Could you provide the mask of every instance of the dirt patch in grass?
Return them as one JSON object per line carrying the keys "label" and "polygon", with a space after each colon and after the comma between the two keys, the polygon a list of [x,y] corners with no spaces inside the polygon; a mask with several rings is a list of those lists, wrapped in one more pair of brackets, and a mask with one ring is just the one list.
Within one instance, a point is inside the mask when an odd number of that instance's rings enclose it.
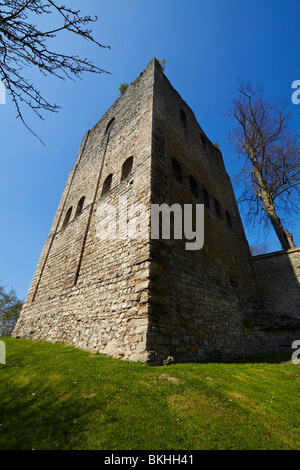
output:
{"label": "dirt patch in grass", "polygon": [[206,415],[221,415],[222,411],[217,407],[217,399],[203,395],[194,392],[184,395],[186,396],[176,395],[171,395],[168,399],[168,404],[176,414],[181,415],[188,415],[193,414],[201,416]]}
{"label": "dirt patch in grass", "polygon": [[244,401],[246,401],[249,399],[246,396],[240,393],[234,392],[229,392],[228,395],[230,398]]}
{"label": "dirt patch in grass", "polygon": [[178,379],[174,377],[169,376],[166,374],[160,374],[157,378],[158,380],[167,381],[178,384],[179,383],[179,379]]}
{"label": "dirt patch in grass", "polygon": [[169,382],[178,385],[179,383],[179,379],[175,377],[162,373],[158,375],[154,374],[150,374],[143,376],[143,380],[139,381],[139,385],[145,386],[149,388],[154,389],[160,385],[161,384]]}
{"label": "dirt patch in grass", "polygon": [[95,391],[88,391],[86,392],[82,392],[82,397],[88,399],[86,398],[91,398],[97,395],[97,392]]}
{"label": "dirt patch in grass", "polygon": [[68,400],[71,396],[73,394],[69,393],[65,393],[65,394],[57,398],[57,402],[58,400],[59,402]]}

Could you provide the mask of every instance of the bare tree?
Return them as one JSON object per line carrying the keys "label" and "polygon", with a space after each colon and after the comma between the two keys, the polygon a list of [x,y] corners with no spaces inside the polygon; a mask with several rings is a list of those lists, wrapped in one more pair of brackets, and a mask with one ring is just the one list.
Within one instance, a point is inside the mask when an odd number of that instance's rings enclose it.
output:
{"label": "bare tree", "polygon": [[[81,16],[80,11],[58,4],[56,0],[6,0],[0,2],[0,78],[9,92],[17,111],[17,115],[29,130],[35,135],[25,121],[23,114],[22,105],[27,105],[43,120],[42,111],[57,112],[59,108],[58,104],[53,104],[43,97],[38,89],[29,79],[24,76],[24,67],[35,66],[44,76],[51,75],[63,80],[78,77],[84,72],[100,74],[106,71],[96,66],[88,59],[62,53],[50,49],[48,43],[59,33],[66,31],[82,38],[96,45],[101,48],[110,46],[104,46],[94,39],[92,31],[86,26],[97,21],[97,17]],[[49,26],[45,28],[34,25],[35,19],[41,24],[46,17]]]}
{"label": "bare tree", "polygon": [[236,180],[244,185],[240,202],[248,203],[248,220],[253,223],[270,220],[284,251],[295,247],[291,233],[283,226],[293,211],[299,213],[300,189],[300,145],[299,136],[291,131],[290,124],[291,114],[288,110],[287,101],[277,100],[272,103],[265,99],[261,88],[254,88],[249,84],[239,82],[237,94],[232,103],[229,113],[235,123],[235,127],[229,135],[229,140],[233,143],[238,154],[244,161],[242,169]]}

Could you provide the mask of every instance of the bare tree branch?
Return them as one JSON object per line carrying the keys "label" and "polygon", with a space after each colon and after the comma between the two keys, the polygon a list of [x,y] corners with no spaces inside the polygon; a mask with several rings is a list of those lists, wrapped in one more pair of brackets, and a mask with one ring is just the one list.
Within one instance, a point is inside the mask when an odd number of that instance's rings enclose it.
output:
{"label": "bare tree branch", "polygon": [[[5,85],[11,96],[17,112],[17,116],[34,135],[39,138],[25,121],[23,113],[23,105],[29,107],[39,118],[43,119],[43,111],[58,112],[59,106],[55,103],[51,103],[45,99],[37,88],[24,74],[24,68],[33,66],[38,69],[44,76],[51,75],[62,80],[80,78],[83,72],[87,72],[96,74],[109,73],[94,64],[86,58],[82,58],[77,55],[70,55],[50,49],[48,44],[56,35],[65,31],[80,37],[92,43],[101,48],[111,48],[101,44],[94,38],[88,26],[99,19],[88,15],[82,17],[80,11],[58,4],[56,0],[6,0],[0,2],[0,79]],[[33,24],[34,16],[40,19],[47,14],[51,20],[51,27],[43,29]]]}

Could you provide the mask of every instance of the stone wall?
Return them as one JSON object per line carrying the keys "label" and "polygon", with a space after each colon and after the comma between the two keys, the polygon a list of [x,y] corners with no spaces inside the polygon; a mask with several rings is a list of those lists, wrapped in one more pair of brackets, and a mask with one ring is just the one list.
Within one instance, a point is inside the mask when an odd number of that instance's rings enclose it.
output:
{"label": "stone wall", "polygon": [[275,317],[282,315],[300,319],[300,247],[288,252],[280,252],[257,256],[252,258],[252,262],[254,270],[254,275],[258,291],[258,294],[263,301],[267,309],[273,313]]}
{"label": "stone wall", "polygon": [[[159,362],[169,355],[180,361],[215,359],[226,359],[246,354],[246,344],[243,317],[251,308],[255,294],[255,287],[252,276],[249,247],[245,237],[231,183],[225,169],[221,153],[209,140],[197,122],[193,112],[174,89],[156,63],[154,94],[152,162],[152,202],[159,204],[166,203],[171,204],[204,204],[204,189],[209,195],[211,207],[205,207],[205,241],[203,249],[199,251],[185,251],[185,240],[151,240],[151,269],[150,298],[151,309],[148,342],[148,348],[156,354]],[[181,173],[173,168],[174,158],[181,168]]]}
{"label": "stone wall", "polygon": [[245,323],[247,327],[247,339],[249,346],[249,352],[253,353],[264,352],[291,352],[291,345],[296,340],[300,340],[300,247],[288,252],[278,252],[252,257],[253,273],[257,289],[257,298],[260,302],[255,315],[249,315]]}
{"label": "stone wall", "polygon": [[[85,135],[74,166],[70,174],[49,234],[44,246],[20,319],[14,331],[14,336],[18,337],[74,344],[79,347],[136,360],[147,360],[146,344],[149,272],[149,240],[99,240],[96,233],[98,223],[97,210],[102,203],[111,204],[118,208],[120,196],[126,196],[128,204],[139,203],[150,206],[150,176],[153,86],[153,61],[140,76],[104,115],[97,125]],[[121,181],[122,165],[129,157],[133,157],[133,171],[125,180]],[[105,180],[111,173],[112,179],[111,189],[102,197],[102,190]],[[85,197],[82,213],[76,217],[76,209],[81,197]],[[72,214],[69,223],[64,227],[65,216],[72,206]],[[107,127],[114,117],[113,129]]]}

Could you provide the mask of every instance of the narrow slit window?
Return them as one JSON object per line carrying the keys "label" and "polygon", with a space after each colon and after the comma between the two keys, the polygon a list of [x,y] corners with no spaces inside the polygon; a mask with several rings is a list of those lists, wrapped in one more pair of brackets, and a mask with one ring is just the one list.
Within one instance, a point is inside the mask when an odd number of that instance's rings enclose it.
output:
{"label": "narrow slit window", "polygon": [[186,128],[187,125],[187,120],[185,112],[181,109],[180,110],[180,115],[181,121]]}
{"label": "narrow slit window", "polygon": [[106,194],[106,193],[110,191],[112,183],[112,179],[113,175],[111,173],[105,180],[103,185],[102,192],[102,196]]}
{"label": "narrow slit window", "polygon": [[208,150],[207,143],[205,138],[201,133],[201,141],[203,149],[207,152]]}
{"label": "narrow slit window", "polygon": [[78,203],[76,211],[75,217],[79,216],[82,212],[85,199],[85,197],[82,197]]}
{"label": "narrow slit window", "polygon": [[199,196],[198,184],[194,177],[191,175],[190,174],[189,179],[190,187],[192,195],[196,198],[200,197]]}
{"label": "narrow slit window", "polygon": [[225,211],[227,222],[230,228],[233,228],[232,220],[229,212],[227,210]]}
{"label": "narrow slit window", "polygon": [[129,157],[124,163],[122,168],[122,172],[121,181],[125,180],[131,173],[133,168],[133,157]]}
{"label": "narrow slit window", "polygon": [[177,182],[182,183],[183,179],[182,174],[182,169],[180,165],[177,161],[177,160],[173,158],[172,161],[172,172],[173,176]]}
{"label": "narrow slit window", "polygon": [[214,204],[215,202],[215,208],[217,216],[221,219],[222,219],[222,214],[220,205],[218,201],[218,200],[215,199]]}
{"label": "narrow slit window", "polygon": [[65,228],[66,224],[67,226],[70,220],[73,208],[71,207],[70,207],[67,212],[63,223],[63,228],[64,226]]}
{"label": "narrow slit window", "polygon": [[207,191],[204,188],[203,192],[204,202],[205,206],[209,209],[211,208],[210,197]]}

